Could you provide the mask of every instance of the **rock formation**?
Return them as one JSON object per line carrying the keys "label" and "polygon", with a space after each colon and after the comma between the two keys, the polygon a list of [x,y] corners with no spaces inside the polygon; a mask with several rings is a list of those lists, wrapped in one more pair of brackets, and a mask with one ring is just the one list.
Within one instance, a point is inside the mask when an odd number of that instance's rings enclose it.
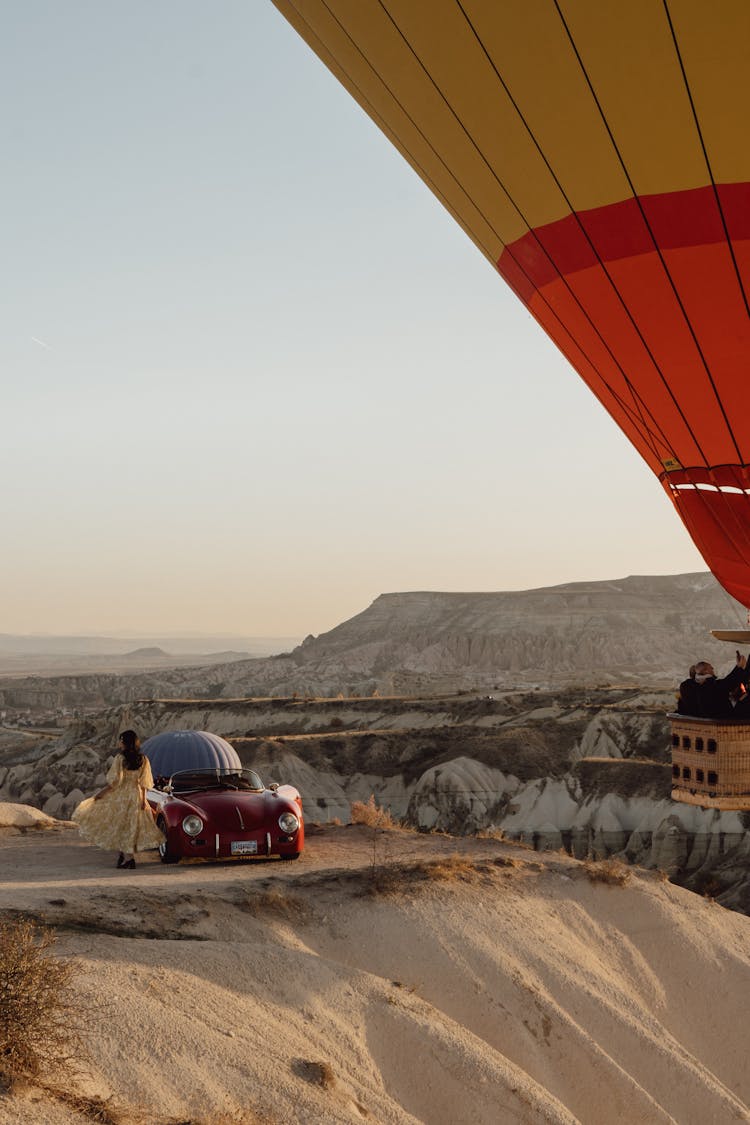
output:
{"label": "rock formation", "polygon": [[302,791],[309,821],[349,820],[351,804],[375,796],[376,802],[419,831],[439,830],[457,834],[496,830],[539,849],[564,849],[579,858],[619,856],[648,868],[660,868],[676,881],[742,910],[750,910],[749,839],[744,814],[704,810],[672,803],[666,717],[671,694],[620,688],[498,693],[494,698],[463,694],[422,699],[396,698],[305,700],[147,701],[109,710],[69,730],[56,741],[25,742],[0,756],[0,799],[35,806],[52,816],[67,818],[81,798],[102,785],[119,729],[130,724],[147,736],[169,729],[209,729],[231,740],[245,765],[257,769],[265,781],[291,782]]}

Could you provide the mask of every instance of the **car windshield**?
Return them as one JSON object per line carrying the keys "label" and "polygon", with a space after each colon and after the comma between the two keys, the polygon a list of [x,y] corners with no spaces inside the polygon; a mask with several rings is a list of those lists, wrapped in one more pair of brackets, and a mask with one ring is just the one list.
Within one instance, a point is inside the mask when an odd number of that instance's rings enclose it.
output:
{"label": "car windshield", "polygon": [[171,783],[172,792],[181,792],[215,790],[262,791],[264,786],[259,776],[255,771],[247,769],[204,768],[179,771],[164,781]]}

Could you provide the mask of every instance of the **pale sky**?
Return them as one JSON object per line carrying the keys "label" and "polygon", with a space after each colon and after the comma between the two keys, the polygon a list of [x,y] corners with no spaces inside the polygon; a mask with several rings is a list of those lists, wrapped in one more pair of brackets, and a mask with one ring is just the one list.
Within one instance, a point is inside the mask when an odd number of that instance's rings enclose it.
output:
{"label": "pale sky", "polygon": [[706,569],[659,485],[581,381],[482,256],[382,135],[267,0],[3,0],[0,57],[3,152],[0,503],[0,632],[218,632],[254,635],[301,635],[329,630],[386,591],[520,589],[569,581]]}

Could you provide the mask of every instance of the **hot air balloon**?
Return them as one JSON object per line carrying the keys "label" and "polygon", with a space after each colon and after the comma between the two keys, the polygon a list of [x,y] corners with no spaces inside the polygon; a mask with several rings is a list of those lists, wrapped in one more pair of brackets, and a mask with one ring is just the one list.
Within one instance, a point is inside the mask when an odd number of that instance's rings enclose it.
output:
{"label": "hot air balloon", "polygon": [[[637,0],[613,5],[590,0],[320,0],[274,0],[277,7],[405,157],[558,346],[660,480],[711,571],[730,595],[750,607],[750,414],[745,401],[750,362],[750,150],[746,137],[750,108],[747,45],[750,41],[750,5],[743,0]],[[702,784],[698,797],[719,793],[724,769],[704,769],[690,761],[688,782],[698,770],[716,782]],[[750,736],[742,790],[750,808]]]}

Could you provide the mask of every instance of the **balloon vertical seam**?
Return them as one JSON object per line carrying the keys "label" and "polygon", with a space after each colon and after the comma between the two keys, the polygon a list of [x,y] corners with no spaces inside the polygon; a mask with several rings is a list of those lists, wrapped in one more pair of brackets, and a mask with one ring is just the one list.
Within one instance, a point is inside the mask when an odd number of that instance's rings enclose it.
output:
{"label": "balloon vertical seam", "polygon": [[[553,0],[554,4],[577,59],[596,106],[628,183],[667,279],[704,369],[738,458],[742,464],[742,455],[714,381],[712,374],[692,324],[683,303],[671,273],[667,266],[662,250],[655,237],[640,198],[636,191],[631,177],[595,90],[593,84],[559,4],[559,0]],[[700,449],[700,445],[686,419],[686,423],[693,436],[696,446]]]}
{"label": "balloon vertical seam", "polygon": [[680,69],[683,79],[701,149],[711,183],[716,203],[737,281],[744,305],[750,320],[750,306],[745,288],[740,273],[732,241],[708,153],[682,55],[671,16],[667,0],[663,0],[664,7]]}

